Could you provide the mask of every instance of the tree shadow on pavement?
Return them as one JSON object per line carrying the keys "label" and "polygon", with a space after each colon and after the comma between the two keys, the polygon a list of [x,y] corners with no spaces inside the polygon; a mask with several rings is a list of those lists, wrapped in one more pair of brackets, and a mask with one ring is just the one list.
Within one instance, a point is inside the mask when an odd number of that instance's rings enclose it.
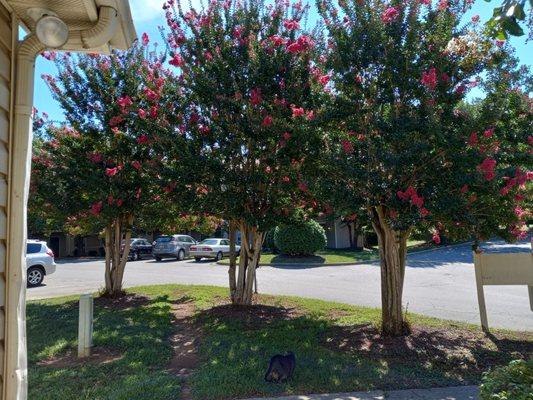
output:
{"label": "tree shadow on pavement", "polygon": [[[473,256],[471,244],[461,244],[442,247],[438,247],[431,251],[425,251],[419,253],[415,252],[407,255],[407,268],[435,268],[455,264],[469,264],[473,266]],[[492,241],[483,242],[481,246],[482,251],[489,253],[500,253],[531,252],[531,248],[528,241],[522,241],[515,244],[506,243],[498,240],[490,240]],[[463,267],[463,265],[458,265],[458,267]]]}

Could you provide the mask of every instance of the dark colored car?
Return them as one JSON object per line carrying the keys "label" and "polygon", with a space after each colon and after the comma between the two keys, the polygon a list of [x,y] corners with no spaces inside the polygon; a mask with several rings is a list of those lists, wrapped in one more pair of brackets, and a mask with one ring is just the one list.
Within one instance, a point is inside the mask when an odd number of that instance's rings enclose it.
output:
{"label": "dark colored car", "polygon": [[[148,240],[141,238],[132,238],[130,245],[130,250],[128,258],[129,260],[136,261],[145,258],[152,258],[152,245]],[[124,243],[121,248],[124,249]]]}

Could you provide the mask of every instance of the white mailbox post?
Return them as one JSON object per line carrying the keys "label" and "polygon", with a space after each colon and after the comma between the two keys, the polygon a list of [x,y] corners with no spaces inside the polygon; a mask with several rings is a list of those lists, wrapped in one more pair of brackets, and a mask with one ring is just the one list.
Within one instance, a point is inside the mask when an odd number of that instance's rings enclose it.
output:
{"label": "white mailbox post", "polygon": [[529,291],[530,307],[533,312],[533,253],[499,253],[494,254],[488,253],[480,253],[474,252],[474,260],[479,308],[482,328],[487,333],[489,330],[483,285],[527,285]]}
{"label": "white mailbox post", "polygon": [[79,309],[79,324],[78,347],[78,357],[82,358],[85,357],[89,357],[91,353],[93,330],[93,296],[89,294],[80,296]]}

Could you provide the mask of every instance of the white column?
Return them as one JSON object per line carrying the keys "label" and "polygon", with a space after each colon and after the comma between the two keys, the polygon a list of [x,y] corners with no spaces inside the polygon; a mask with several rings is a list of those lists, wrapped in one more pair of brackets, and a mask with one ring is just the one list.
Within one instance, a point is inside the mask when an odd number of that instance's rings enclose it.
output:
{"label": "white column", "polygon": [[25,260],[27,232],[27,224],[26,211],[28,196],[31,165],[32,134],[31,119],[33,100],[35,59],[37,54],[45,48],[35,36],[31,35],[20,44],[17,51],[16,66],[15,104],[12,136],[10,142],[9,204],[8,209],[8,235],[6,281],[6,324],[7,328],[5,338],[5,398],[11,400],[27,400],[27,362],[26,339],[26,264]]}

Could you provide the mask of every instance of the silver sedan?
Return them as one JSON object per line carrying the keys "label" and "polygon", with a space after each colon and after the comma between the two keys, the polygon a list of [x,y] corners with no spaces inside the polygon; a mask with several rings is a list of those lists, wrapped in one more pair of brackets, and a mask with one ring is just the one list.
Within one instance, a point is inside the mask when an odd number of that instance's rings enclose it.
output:
{"label": "silver sedan", "polygon": [[[212,238],[204,240],[198,244],[190,247],[190,253],[191,257],[194,257],[196,261],[200,261],[203,258],[211,258],[219,261],[225,256],[229,256],[230,248],[230,243],[229,239]],[[240,250],[240,246],[236,245],[236,249],[237,255]]]}

